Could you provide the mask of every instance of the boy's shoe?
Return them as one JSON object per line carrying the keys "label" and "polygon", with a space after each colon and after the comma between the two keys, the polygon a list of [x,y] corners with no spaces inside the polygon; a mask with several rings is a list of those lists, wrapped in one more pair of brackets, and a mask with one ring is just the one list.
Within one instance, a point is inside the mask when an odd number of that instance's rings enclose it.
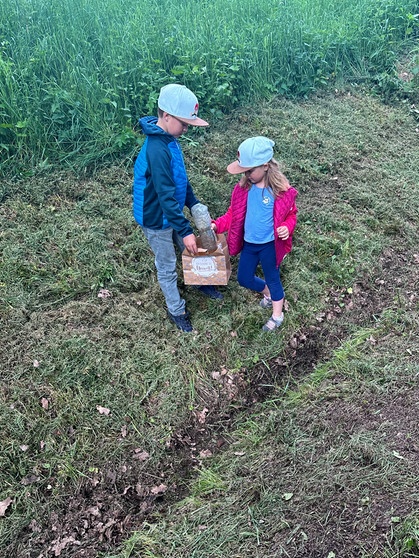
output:
{"label": "boy's shoe", "polygon": [[193,331],[193,327],[190,320],[189,313],[187,312],[183,313],[185,314],[178,315],[174,315],[167,311],[168,316],[169,320],[173,322],[179,330],[186,332],[190,332]]}
{"label": "boy's shoe", "polygon": [[278,328],[282,325],[284,318],[284,314],[282,313],[280,317],[277,319],[273,318],[273,316],[266,322],[262,328],[263,331],[272,331]]}
{"label": "boy's shoe", "polygon": [[212,299],[216,299],[221,300],[224,298],[222,294],[215,287],[211,285],[203,285],[199,286],[196,286],[197,291],[198,290],[204,295]]}
{"label": "boy's shoe", "polygon": [[259,304],[262,308],[266,309],[267,308],[271,308],[272,306],[272,301],[271,297],[267,297],[265,294],[264,297],[260,302]]}

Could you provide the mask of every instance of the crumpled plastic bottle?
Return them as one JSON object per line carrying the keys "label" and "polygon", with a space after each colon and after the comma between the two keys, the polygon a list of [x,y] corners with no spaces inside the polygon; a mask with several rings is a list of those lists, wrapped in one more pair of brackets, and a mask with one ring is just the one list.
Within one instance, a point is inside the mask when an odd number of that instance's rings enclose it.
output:
{"label": "crumpled plastic bottle", "polygon": [[208,250],[208,252],[214,252],[217,248],[217,241],[216,236],[211,226],[211,220],[209,212],[207,206],[201,203],[196,203],[191,209],[191,213],[200,236],[202,248]]}

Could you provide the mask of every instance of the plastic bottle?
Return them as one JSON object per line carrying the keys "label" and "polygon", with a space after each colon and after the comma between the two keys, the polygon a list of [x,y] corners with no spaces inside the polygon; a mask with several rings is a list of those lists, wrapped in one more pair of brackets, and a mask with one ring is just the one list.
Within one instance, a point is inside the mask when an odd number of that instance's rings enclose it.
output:
{"label": "plastic bottle", "polygon": [[201,241],[202,248],[208,250],[208,252],[214,252],[217,248],[217,241],[216,236],[211,226],[211,220],[209,212],[208,207],[203,204],[199,203],[194,205],[191,209],[192,216],[194,220],[196,226],[198,230]]}

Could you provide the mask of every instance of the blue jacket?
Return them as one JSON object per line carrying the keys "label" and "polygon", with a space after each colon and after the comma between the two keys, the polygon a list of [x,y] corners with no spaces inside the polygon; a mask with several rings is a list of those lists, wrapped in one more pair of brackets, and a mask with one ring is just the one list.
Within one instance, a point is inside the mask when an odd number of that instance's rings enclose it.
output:
{"label": "blue jacket", "polygon": [[133,197],[133,212],[135,220],[144,227],[156,230],[165,229],[171,227],[179,233],[182,238],[193,233],[192,227],[182,211],[185,206],[189,208],[198,203],[188,179],[184,163],[181,147],[178,140],[156,125],[157,118],[153,116],[147,116],[140,119],[140,125],[143,132],[147,137],[136,160],[134,168]]}

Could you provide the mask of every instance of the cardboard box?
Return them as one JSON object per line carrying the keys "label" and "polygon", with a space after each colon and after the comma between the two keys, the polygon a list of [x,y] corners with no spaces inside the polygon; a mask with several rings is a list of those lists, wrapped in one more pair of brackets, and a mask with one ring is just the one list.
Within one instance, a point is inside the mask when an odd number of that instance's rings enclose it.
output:
{"label": "cardboard box", "polygon": [[229,252],[224,234],[217,235],[217,250],[210,253],[203,249],[199,237],[197,237],[197,242],[199,253],[193,256],[185,249],[182,255],[182,263],[184,279],[184,283],[188,285],[227,285],[229,279],[231,274],[231,266]]}

